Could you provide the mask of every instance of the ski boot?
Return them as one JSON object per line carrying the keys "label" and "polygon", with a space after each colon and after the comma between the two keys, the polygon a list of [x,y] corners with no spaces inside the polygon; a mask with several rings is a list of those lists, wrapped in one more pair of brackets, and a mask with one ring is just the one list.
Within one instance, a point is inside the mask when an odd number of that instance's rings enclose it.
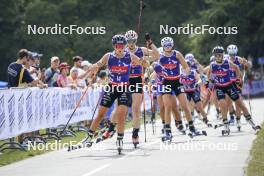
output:
{"label": "ski boot", "polygon": [[223,124],[224,128],[222,131],[222,136],[227,135],[229,135],[230,134],[229,123],[227,119],[223,121],[224,125]]}
{"label": "ski boot", "polygon": [[115,129],[114,131],[110,131],[109,130],[105,131],[101,137],[97,138],[96,143],[98,143],[109,138],[112,138],[115,133]]}
{"label": "ski boot", "polygon": [[212,125],[208,120],[207,118],[203,118],[202,120],[207,126],[208,127],[212,127]]}
{"label": "ski boot", "polygon": [[179,124],[177,128],[179,131],[180,132],[184,135],[186,134],[186,132],[183,125],[181,124]]}
{"label": "ski boot", "polygon": [[230,113],[230,117],[229,124],[234,124],[235,122],[235,117],[233,113]]}
{"label": "ski boot", "polygon": [[191,139],[192,138],[195,136],[203,136],[201,135],[207,136],[207,132],[205,131],[200,131],[196,130],[193,124],[191,125],[189,125],[190,134],[189,132],[188,135]]}
{"label": "ski boot", "polygon": [[169,144],[171,143],[172,139],[172,134],[167,132],[166,132],[164,136],[162,138],[162,142]]}

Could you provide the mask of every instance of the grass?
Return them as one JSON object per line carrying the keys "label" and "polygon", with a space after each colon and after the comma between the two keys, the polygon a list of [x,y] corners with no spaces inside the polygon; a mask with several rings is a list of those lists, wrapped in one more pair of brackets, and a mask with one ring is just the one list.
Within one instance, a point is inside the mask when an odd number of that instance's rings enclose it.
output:
{"label": "grass", "polygon": [[[46,150],[30,150],[26,151],[14,150],[6,150],[1,154],[0,155],[0,167],[6,165],[19,161],[23,160],[27,158],[42,154],[52,151],[55,151],[50,149]],[[77,143],[83,139],[86,135],[86,133],[84,132],[76,132],[76,137],[63,137],[61,141],[60,142],[61,145],[65,144],[69,144],[72,141],[77,141],[74,143]],[[127,122],[126,123],[125,128],[128,129],[132,127],[132,123],[133,122],[129,121]],[[46,145],[50,145],[55,143],[55,140],[48,140]],[[41,135],[44,131],[45,130],[40,130]],[[0,141],[0,146],[3,142],[4,144],[4,141]],[[143,117],[141,122],[142,124],[143,122]],[[159,118],[158,115],[157,118]],[[149,119],[149,117],[146,118]]]}
{"label": "grass", "polygon": [[[261,130],[257,136],[257,137],[254,141],[253,146],[250,152],[250,160],[246,170],[246,175],[249,176],[264,176],[264,130],[262,130]],[[262,125],[262,129],[264,128],[264,122]]]}

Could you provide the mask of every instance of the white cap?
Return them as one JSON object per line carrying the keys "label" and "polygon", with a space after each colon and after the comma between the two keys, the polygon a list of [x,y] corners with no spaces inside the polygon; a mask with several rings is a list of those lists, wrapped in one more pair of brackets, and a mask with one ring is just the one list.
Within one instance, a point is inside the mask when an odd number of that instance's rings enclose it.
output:
{"label": "white cap", "polygon": [[54,55],[51,59],[51,63],[57,60],[59,60],[59,57],[55,56]]}
{"label": "white cap", "polygon": [[84,66],[91,66],[92,65],[89,61],[85,60],[84,61],[83,60],[81,64],[82,68]]}

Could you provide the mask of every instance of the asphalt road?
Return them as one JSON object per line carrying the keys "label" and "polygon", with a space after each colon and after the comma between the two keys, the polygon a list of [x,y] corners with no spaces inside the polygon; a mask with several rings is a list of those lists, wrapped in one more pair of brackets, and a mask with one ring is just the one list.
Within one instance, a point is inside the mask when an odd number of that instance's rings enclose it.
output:
{"label": "asphalt road", "polygon": [[[140,135],[141,142],[138,149],[134,149],[131,143],[131,130],[126,131],[124,142],[124,148],[122,156],[117,154],[115,143],[116,136],[99,144],[94,145],[90,148],[83,149],[67,152],[66,149],[49,153],[31,158],[9,165],[0,168],[0,175],[5,176],[80,176],[98,175],[125,176],[145,175],[158,176],[162,175],[193,176],[225,176],[229,175],[236,176],[240,176],[244,174],[244,168],[247,164],[249,153],[252,143],[256,136],[255,133],[247,123],[242,119],[242,131],[238,132],[236,126],[231,126],[231,135],[223,137],[221,133],[221,128],[216,129],[206,127],[200,122],[196,120],[196,125],[198,129],[207,130],[208,136],[198,136],[192,139],[185,135],[181,135],[173,125],[174,136],[171,145],[165,145],[161,141],[161,123],[157,122],[155,135],[152,134],[152,129],[150,124],[147,125],[147,141],[145,144],[143,130],[141,130]],[[251,101],[253,116],[254,120],[259,124],[263,122],[264,116],[263,105],[264,99],[256,99]],[[218,123],[213,112],[209,117],[214,124]]]}

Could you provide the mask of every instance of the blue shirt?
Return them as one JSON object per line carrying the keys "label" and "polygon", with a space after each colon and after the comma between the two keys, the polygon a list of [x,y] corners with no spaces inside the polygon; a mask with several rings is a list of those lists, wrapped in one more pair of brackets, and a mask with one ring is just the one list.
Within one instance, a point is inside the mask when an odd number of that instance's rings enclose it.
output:
{"label": "blue shirt", "polygon": [[[19,79],[20,73],[23,67],[22,64],[19,64],[15,62],[11,63],[8,67],[7,74],[8,72],[8,81],[9,87],[18,87],[19,83]],[[22,78],[22,82],[20,83],[29,83],[33,81],[33,79],[27,69],[24,69],[23,77]]]}

